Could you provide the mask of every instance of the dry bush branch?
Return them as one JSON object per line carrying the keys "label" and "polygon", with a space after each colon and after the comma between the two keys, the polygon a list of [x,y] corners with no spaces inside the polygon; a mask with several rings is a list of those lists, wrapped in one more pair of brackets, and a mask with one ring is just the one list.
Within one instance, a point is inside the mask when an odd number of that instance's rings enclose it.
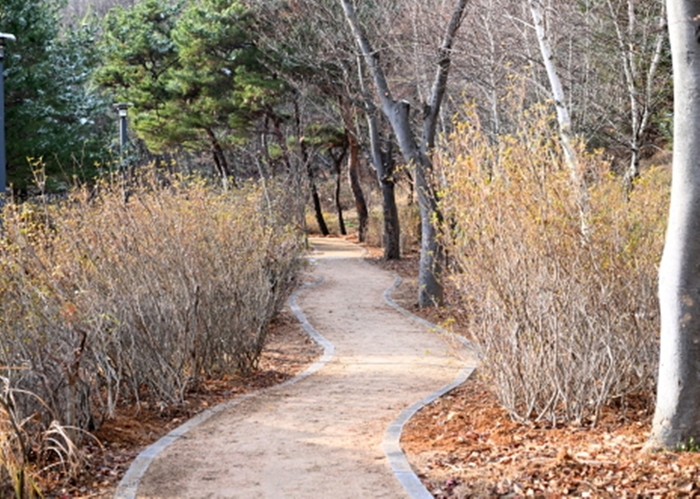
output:
{"label": "dry bush branch", "polygon": [[224,194],[196,178],[144,176],[131,180],[129,203],[124,202],[120,181],[105,181],[91,188],[76,189],[68,200],[34,210],[31,205],[9,206],[5,212],[5,236],[0,243],[0,289],[4,295],[0,305],[0,365],[23,367],[18,370],[1,369],[15,387],[38,395],[17,401],[17,415],[37,415],[43,429],[53,429],[45,434],[70,468],[77,463],[72,445],[80,443],[83,433],[77,429],[93,430],[103,417],[110,417],[119,401],[147,399],[164,407],[182,402],[185,394],[200,378],[223,373],[246,374],[255,368],[265,342],[267,327],[294,285],[303,247],[293,214],[298,212],[293,193],[269,187],[267,199],[255,184]]}
{"label": "dry bush branch", "polygon": [[491,379],[501,401],[515,418],[542,420],[550,422],[594,420],[603,404],[637,391],[651,396],[656,371],[658,318],[655,280],[667,206],[667,173],[660,171],[647,171],[628,201],[621,181],[606,174],[606,165],[599,157],[581,152],[581,161],[589,186],[591,205],[589,234],[581,238],[575,191],[557,153],[559,147],[556,135],[551,130],[551,117],[538,107],[515,110],[522,120],[514,134],[487,138],[473,112],[467,112],[468,120],[457,124],[456,131],[447,141],[440,161],[449,180],[442,207],[450,225],[445,242],[456,263],[453,278],[460,288],[470,316],[470,329],[484,352],[484,370]]}

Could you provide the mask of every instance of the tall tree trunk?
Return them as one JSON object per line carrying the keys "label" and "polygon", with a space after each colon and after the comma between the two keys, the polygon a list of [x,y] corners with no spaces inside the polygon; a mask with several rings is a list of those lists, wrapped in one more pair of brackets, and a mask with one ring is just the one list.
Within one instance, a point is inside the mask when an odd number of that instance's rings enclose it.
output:
{"label": "tall tree trunk", "polygon": [[661,344],[656,409],[647,448],[673,448],[678,444],[700,436],[700,293],[700,183],[700,36],[700,3],[696,0],[667,0],[669,31],[673,64],[674,98],[674,137],[671,200],[668,225],[659,275],[659,293],[661,317]]}
{"label": "tall tree trunk", "polygon": [[318,190],[316,185],[312,167],[309,161],[306,161],[307,173],[309,182],[316,220],[320,231],[322,235],[327,236],[330,234],[324,218]]}
{"label": "tall tree trunk", "polygon": [[[214,132],[210,128],[206,128],[206,132],[209,138],[212,149],[212,155],[217,171],[221,176],[224,189],[228,190],[230,181],[232,178],[230,169],[224,152]],[[234,185],[235,187],[235,180]]]}
{"label": "tall tree trunk", "polygon": [[372,103],[367,101],[367,117],[369,128],[370,142],[372,162],[375,168],[378,182],[382,192],[383,236],[384,260],[399,260],[401,255],[400,236],[400,224],[395,193],[395,166],[391,149],[391,141],[388,141],[387,152],[383,151],[377,122],[376,111]]}
{"label": "tall tree trunk", "polygon": [[342,164],[343,156],[336,158],[332,158],[336,175],[336,181],[334,197],[338,219],[340,234],[343,235],[347,235],[347,232],[344,220],[341,199]]}
{"label": "tall tree trunk", "polygon": [[358,66],[360,85],[364,100],[369,132],[371,156],[382,195],[383,242],[384,260],[399,260],[401,256],[400,222],[396,200],[395,187],[395,163],[393,159],[392,140],[387,140],[386,150],[383,149],[378,123],[377,110],[372,99],[368,94],[364,84],[363,65],[359,59]]}
{"label": "tall tree trunk", "polygon": [[382,210],[384,222],[384,258],[387,260],[396,260],[400,259],[401,253],[401,237],[399,213],[396,201],[395,186],[396,185],[394,175],[396,166],[393,159],[391,143],[389,140],[383,162],[385,166],[384,170],[384,174],[380,176],[380,182],[382,194]]}
{"label": "tall tree trunk", "polygon": [[447,80],[451,63],[451,53],[453,42],[466,8],[467,0],[457,0],[439,50],[438,66],[429,101],[425,106],[422,143],[419,147],[411,126],[408,102],[394,100],[377,53],[372,47],[357,18],[352,2],[348,0],[340,0],[350,28],[360,50],[370,70],[383,111],[390,123],[406,162],[415,168],[421,219],[421,251],[419,267],[419,291],[418,300],[420,308],[443,303],[443,288],[441,280],[442,266],[442,251],[437,238],[437,195],[430,185],[432,170],[432,163],[429,156],[433,145],[440,108],[446,89]]}
{"label": "tall tree trunk", "polygon": [[366,241],[369,217],[367,206],[361,185],[359,167],[360,167],[359,154],[359,144],[353,131],[346,129],[349,143],[348,172],[349,183],[354,197],[356,210],[358,217],[358,239],[361,243]]}
{"label": "tall tree trunk", "polygon": [[302,163],[305,165],[314,208],[314,211],[318,226],[320,231],[323,236],[328,236],[330,233],[324,218],[317,186],[315,180],[313,169],[310,158],[307,151],[304,139],[302,138],[299,142]]}
{"label": "tall tree trunk", "polygon": [[367,233],[369,218],[369,214],[360,179],[359,144],[355,130],[354,119],[354,108],[348,100],[340,97],[341,114],[345,130],[345,134],[348,140],[349,155],[348,160],[348,179],[355,203],[355,206],[358,218],[358,241],[365,242]]}

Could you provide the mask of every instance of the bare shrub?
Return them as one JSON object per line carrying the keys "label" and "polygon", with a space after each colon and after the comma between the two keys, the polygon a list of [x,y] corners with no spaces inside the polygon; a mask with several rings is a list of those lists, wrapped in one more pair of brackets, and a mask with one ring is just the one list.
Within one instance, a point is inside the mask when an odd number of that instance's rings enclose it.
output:
{"label": "bare shrub", "polygon": [[469,326],[484,355],[483,369],[495,388],[500,401],[516,418],[546,420],[554,425],[559,421],[581,421],[595,417],[602,405],[632,392],[652,393],[657,361],[658,311],[656,293],[656,268],[661,251],[668,198],[668,173],[657,170],[646,172],[627,201],[623,184],[606,173],[607,167],[599,156],[581,153],[581,167],[589,183],[591,206],[589,216],[590,234],[582,235],[575,191],[570,184],[570,175],[560,160],[558,138],[551,131],[551,117],[539,107],[512,114],[521,116],[517,130],[510,135],[487,137],[471,110],[447,141],[438,161],[448,181],[441,208],[446,219],[446,245],[455,262],[452,277],[459,288],[469,316]]}
{"label": "bare shrub", "polygon": [[5,212],[5,236],[0,249],[3,300],[0,304],[0,366],[21,366],[6,373],[16,387],[36,393],[45,403],[45,407],[28,400],[21,408],[20,414],[41,414],[45,429],[54,419],[68,428],[95,428],[101,418],[111,414],[122,396],[134,400],[145,396],[164,406],[181,403],[185,393],[200,377],[229,372],[246,373],[255,368],[265,342],[267,327],[294,285],[302,244],[291,214],[298,213],[292,193],[272,189],[265,194],[255,185],[226,193],[217,192],[200,179],[143,177],[129,186],[129,201],[125,204],[122,184],[105,182],[92,189],[77,189],[67,201],[45,206],[9,206]]}
{"label": "bare shrub", "polygon": [[4,497],[31,498],[40,496],[39,490],[34,478],[33,469],[29,462],[29,456],[33,447],[31,439],[31,431],[28,431],[33,422],[31,418],[23,417],[18,411],[18,397],[30,395],[19,393],[11,386],[7,377],[0,377],[0,493]]}
{"label": "bare shrub", "polygon": [[42,475],[51,468],[60,468],[66,478],[74,478],[87,464],[87,456],[76,444],[75,434],[88,435],[85,431],[63,426],[55,420],[45,427],[37,413],[25,415],[20,412],[26,405],[26,399],[32,399],[34,406],[47,407],[35,394],[13,387],[7,377],[0,377],[0,496],[21,499],[43,497],[40,484]]}
{"label": "bare shrub", "polygon": [[63,10],[64,16],[68,19],[79,19],[90,13],[102,17],[111,9],[119,6],[124,7],[130,7],[136,4],[138,0],[68,0]]}

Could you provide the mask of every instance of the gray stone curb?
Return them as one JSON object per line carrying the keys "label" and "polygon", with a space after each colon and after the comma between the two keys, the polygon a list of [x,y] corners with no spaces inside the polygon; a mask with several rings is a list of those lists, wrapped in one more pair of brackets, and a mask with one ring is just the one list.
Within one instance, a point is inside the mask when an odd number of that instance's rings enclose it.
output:
{"label": "gray stone curb", "polygon": [[325,338],[312,327],[296,302],[297,295],[303,290],[321,283],[324,279],[320,279],[313,283],[303,286],[292,294],[288,300],[288,304],[290,308],[300,322],[305,332],[324,349],[322,357],[300,374],[278,385],[240,396],[232,400],[218,405],[199,414],[173,430],[145,449],[136,457],[120,482],[113,499],[135,499],[139,483],[157,455],[178,439],[197,426],[203,423],[215,415],[263,393],[285,387],[296,383],[306,378],[319,370],[334,357],[334,345]]}
{"label": "gray stone curb", "polygon": [[402,307],[395,302],[392,297],[393,292],[398,288],[402,281],[401,277],[395,274],[395,280],[392,286],[384,292],[384,299],[389,305],[403,315],[431,330],[437,331],[445,335],[454,337],[466,347],[476,354],[478,355],[478,348],[471,342],[462,336],[448,331],[443,328],[424,319],[423,318],[412,313]]}
{"label": "gray stone curb", "polygon": [[[320,279],[313,283],[303,286],[292,294],[288,300],[288,305],[301,324],[305,332],[324,349],[322,357],[297,376],[278,385],[240,396],[230,401],[225,402],[199,414],[173,430],[145,449],[136,457],[120,482],[113,499],[135,499],[139,483],[156,456],[179,438],[217,414],[263,393],[297,383],[324,367],[334,356],[334,345],[319,333],[310,323],[298,305],[296,300],[299,293],[308,288],[320,284],[324,279]],[[382,446],[393,473],[412,499],[432,499],[433,497],[413,471],[407,458],[400,445],[400,440],[404,426],[419,410],[455,388],[467,380],[474,370],[475,366],[466,366],[453,381],[402,411],[386,430]],[[396,276],[394,284],[384,292],[384,299],[390,306],[405,316],[429,329],[455,337],[471,350],[477,352],[473,344],[461,336],[453,334],[399,306],[391,296],[401,282],[401,278]]]}
{"label": "gray stone curb", "polygon": [[[453,381],[414,404],[403,410],[399,415],[389,426],[386,431],[382,446],[395,476],[412,499],[432,499],[433,495],[428,490],[413,471],[401,446],[400,441],[404,426],[419,410],[452,390],[466,381],[475,369],[475,366],[466,366]],[[393,300],[392,294],[398,287],[402,279],[397,275],[393,285],[384,292],[384,299],[390,306],[405,316],[429,329],[436,330],[443,334],[450,335],[456,338],[476,354],[477,351],[473,344],[461,336],[451,333],[436,325],[404,309]]]}

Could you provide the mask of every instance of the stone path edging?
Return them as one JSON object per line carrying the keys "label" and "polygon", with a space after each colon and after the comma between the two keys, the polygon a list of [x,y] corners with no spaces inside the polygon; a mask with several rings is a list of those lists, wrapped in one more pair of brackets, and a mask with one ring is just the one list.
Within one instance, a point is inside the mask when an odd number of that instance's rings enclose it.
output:
{"label": "stone path edging", "polygon": [[[475,370],[475,366],[466,366],[453,381],[419,401],[403,410],[399,415],[389,426],[386,431],[382,446],[392,470],[395,476],[404,488],[413,499],[432,499],[433,496],[422,483],[417,475],[413,471],[407,458],[401,447],[400,442],[404,426],[420,409],[464,383]],[[477,352],[473,344],[460,335],[451,333],[436,325],[410,312],[399,305],[392,299],[392,293],[397,289],[401,282],[401,277],[396,274],[394,284],[384,292],[384,298],[387,304],[408,318],[428,328],[456,338],[473,352]]]}
{"label": "stone path edging", "polygon": [[296,297],[303,290],[318,285],[323,282],[322,278],[313,283],[302,286],[292,294],[288,300],[288,304],[307,334],[324,349],[322,357],[300,374],[280,384],[246,394],[218,405],[199,414],[173,430],[145,449],[136,457],[121,480],[115,493],[114,499],[135,499],[139,483],[157,455],[178,439],[213,416],[221,412],[237,405],[248,399],[274,389],[279,389],[296,383],[306,378],[319,370],[333,358],[335,346],[315,330],[296,303]]}
{"label": "stone path edging", "polygon": [[[319,370],[333,359],[335,347],[312,326],[297,303],[296,298],[300,292],[323,282],[322,278],[313,283],[302,286],[291,295],[288,301],[289,306],[304,330],[313,340],[323,348],[322,356],[302,373],[280,384],[240,396],[232,400],[218,405],[199,414],[173,430],[145,449],[136,457],[120,482],[113,499],[136,499],[136,493],[140,481],[157,455],[188,432],[217,414],[262,393],[297,383]],[[455,388],[467,380],[474,370],[476,366],[466,366],[453,381],[402,411],[386,430],[382,447],[394,475],[412,499],[432,499],[433,497],[413,471],[400,444],[401,434],[406,423],[419,410]],[[458,335],[451,333],[403,308],[393,300],[392,295],[401,282],[401,278],[397,275],[393,285],[384,292],[383,296],[387,304],[405,316],[428,328],[457,338],[468,348],[476,352],[472,343]]]}

